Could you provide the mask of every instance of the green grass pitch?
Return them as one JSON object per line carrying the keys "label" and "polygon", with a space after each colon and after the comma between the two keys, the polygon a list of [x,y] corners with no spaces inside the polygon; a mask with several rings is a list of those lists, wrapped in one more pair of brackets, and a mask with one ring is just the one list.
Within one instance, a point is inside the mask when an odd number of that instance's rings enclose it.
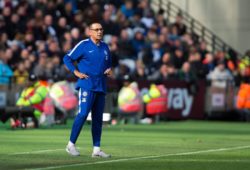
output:
{"label": "green grass pitch", "polygon": [[117,125],[115,126],[105,125],[103,129],[102,144],[102,148],[105,152],[113,154],[111,159],[91,158],[92,147],[91,130],[90,125],[85,125],[80,135],[77,144],[81,153],[80,157],[72,157],[65,152],[65,147],[68,141],[72,121],[69,121],[67,125],[56,126],[49,128],[18,130],[11,130],[8,125],[4,125],[0,123],[0,170],[19,169],[60,169],[69,170],[82,169],[86,170],[90,169],[113,170],[132,170],[136,169],[149,170],[153,169],[162,170],[239,170],[248,170],[250,167],[250,123],[220,122],[196,121],[173,121],[148,125]]}

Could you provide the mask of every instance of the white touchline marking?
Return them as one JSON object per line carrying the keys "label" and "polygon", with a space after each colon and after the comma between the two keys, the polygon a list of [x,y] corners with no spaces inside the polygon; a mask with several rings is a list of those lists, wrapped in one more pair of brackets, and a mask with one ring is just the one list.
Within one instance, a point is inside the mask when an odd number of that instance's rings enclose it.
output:
{"label": "white touchline marking", "polygon": [[18,155],[31,154],[42,153],[46,152],[44,153],[48,152],[52,152],[61,150],[65,150],[63,149],[55,149],[51,150],[40,150],[36,151],[22,152],[7,154],[10,155]]}
{"label": "white touchline marking", "polygon": [[250,161],[250,160],[244,159],[246,160],[232,159],[234,160],[230,159],[218,159],[220,160],[214,159],[187,159],[183,160],[177,159],[172,159],[168,161],[171,162],[217,162],[221,163],[226,162],[238,162],[249,163]]}
{"label": "white touchline marking", "polygon": [[118,159],[114,160],[107,160],[94,162],[86,163],[81,163],[66,165],[54,166],[41,168],[37,168],[27,169],[30,170],[45,170],[54,169],[63,168],[79,166],[93,165],[98,164],[112,163],[119,162],[128,161],[144,159],[155,158],[165,157],[176,156],[180,156],[191,155],[203,153],[217,152],[224,151],[238,150],[243,149],[250,148],[250,145],[246,146],[242,146],[226,148],[211,149],[205,150],[196,151],[186,152],[176,153],[160,155],[145,156],[141,157],[127,158]]}
{"label": "white touchline marking", "polygon": [[[64,150],[66,149],[52,149],[50,150],[41,150],[35,151],[23,152],[11,153],[7,155],[18,155],[31,154],[44,153],[48,152],[52,152]],[[80,149],[80,147],[77,147],[77,149]]]}

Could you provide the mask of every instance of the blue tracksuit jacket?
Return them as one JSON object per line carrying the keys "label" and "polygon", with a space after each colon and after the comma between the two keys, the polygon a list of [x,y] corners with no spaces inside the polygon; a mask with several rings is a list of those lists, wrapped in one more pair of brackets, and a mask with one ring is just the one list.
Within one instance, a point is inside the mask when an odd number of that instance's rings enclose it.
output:
{"label": "blue tracksuit jacket", "polygon": [[[70,52],[65,55],[63,60],[65,64],[72,73],[76,68],[82,73],[86,74],[90,77],[86,79],[78,79],[76,86],[76,89],[82,88],[87,90],[106,93],[106,75],[104,75],[104,71],[109,68],[111,68],[111,57],[109,49],[106,43],[102,42],[102,41],[97,45],[89,38],[79,42]],[[74,65],[74,61],[77,61],[77,68]]]}

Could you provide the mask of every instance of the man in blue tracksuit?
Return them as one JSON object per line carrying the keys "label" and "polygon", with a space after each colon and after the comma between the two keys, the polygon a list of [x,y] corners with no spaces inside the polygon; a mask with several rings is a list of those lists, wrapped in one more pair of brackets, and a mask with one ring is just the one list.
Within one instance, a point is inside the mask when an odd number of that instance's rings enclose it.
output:
{"label": "man in blue tracksuit", "polygon": [[[79,90],[79,110],[78,114],[75,119],[72,129],[70,139],[66,148],[66,150],[70,155],[77,156],[81,155],[77,149],[76,150],[75,144],[79,135],[83,125],[87,117],[90,110],[92,114],[92,127],[93,149],[92,157],[110,157],[110,155],[105,153],[100,149],[100,145],[102,128],[102,117],[104,109],[106,88],[106,77],[112,74],[111,65],[111,58],[109,49],[107,45],[101,40],[103,36],[103,29],[101,24],[97,23],[92,23],[89,27],[89,38],[81,41],[68,53],[64,57],[64,63],[72,73],[73,72],[78,79],[76,86],[76,89]],[[77,67],[74,66],[74,61],[77,61]]]}

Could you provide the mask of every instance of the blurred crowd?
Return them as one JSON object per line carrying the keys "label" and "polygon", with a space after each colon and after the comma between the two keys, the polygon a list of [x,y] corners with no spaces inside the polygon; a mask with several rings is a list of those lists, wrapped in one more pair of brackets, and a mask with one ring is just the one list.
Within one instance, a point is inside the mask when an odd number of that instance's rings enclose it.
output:
{"label": "blurred crowd", "polygon": [[[81,40],[88,37],[88,24],[95,21],[102,23],[104,30],[104,41],[109,44],[113,59],[114,79],[119,79],[129,74],[134,80],[150,80],[154,81],[171,80],[195,81],[200,79],[217,80],[231,80],[238,84],[242,81],[249,81],[250,69],[250,51],[239,57],[233,50],[212,52],[208,50],[208,45],[197,35],[188,31],[183,21],[183,16],[179,13],[173,23],[169,21],[164,10],[154,11],[151,8],[148,0],[47,0],[0,0],[0,84],[8,84],[10,80],[9,78],[17,84],[22,84],[26,82],[29,74],[33,73],[43,79],[67,79],[74,78],[73,74],[69,74],[62,62],[63,56]],[[224,83],[218,82],[216,86],[224,87]]]}

